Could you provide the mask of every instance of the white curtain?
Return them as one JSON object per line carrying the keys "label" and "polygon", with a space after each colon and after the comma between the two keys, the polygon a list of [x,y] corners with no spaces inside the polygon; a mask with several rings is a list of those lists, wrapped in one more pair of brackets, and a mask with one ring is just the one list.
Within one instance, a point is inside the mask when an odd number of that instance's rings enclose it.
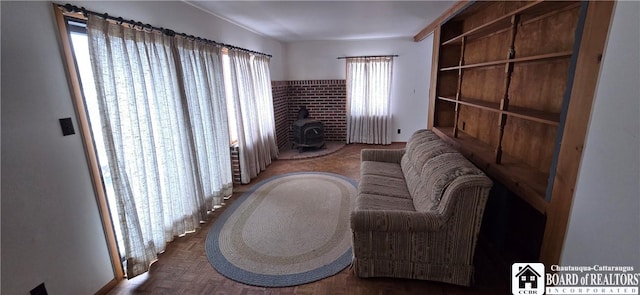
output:
{"label": "white curtain", "polygon": [[347,58],[347,85],[348,105],[347,128],[347,143],[387,144],[391,143],[389,134],[391,126],[390,98],[393,61],[393,57],[368,57],[366,58]]}
{"label": "white curtain", "polygon": [[232,81],[231,91],[237,127],[241,176],[241,182],[245,184],[265,169],[278,154],[278,150],[275,135],[275,124],[269,66],[269,58],[265,56],[258,56],[239,50],[229,50],[231,82]]}
{"label": "white curtain", "polygon": [[[127,276],[131,278],[148,270],[149,266],[165,248],[167,242],[178,236],[193,231],[206,216],[207,211],[220,203],[223,195],[230,193],[231,183],[229,149],[215,143],[219,140],[228,145],[228,134],[220,130],[226,130],[224,109],[217,106],[221,99],[220,78],[215,74],[216,58],[215,50],[207,51],[158,33],[143,32],[107,22],[99,17],[89,16],[87,34],[108,161],[118,209],[118,218],[123,234]],[[188,64],[182,70],[178,60]],[[175,57],[176,51],[180,52],[179,57]],[[179,42],[177,50],[174,42]]]}
{"label": "white curtain", "polygon": [[[223,196],[230,196],[232,191],[232,173],[230,167],[229,131],[222,65],[222,47],[213,44],[176,37],[176,47],[180,60],[181,74],[179,78],[184,87],[183,104],[187,105],[189,129],[193,137],[191,147],[197,158],[196,165],[200,183],[198,187],[204,190],[198,194],[206,198],[202,201],[208,204],[212,204],[213,209],[222,206]],[[206,215],[206,210],[201,212]]]}

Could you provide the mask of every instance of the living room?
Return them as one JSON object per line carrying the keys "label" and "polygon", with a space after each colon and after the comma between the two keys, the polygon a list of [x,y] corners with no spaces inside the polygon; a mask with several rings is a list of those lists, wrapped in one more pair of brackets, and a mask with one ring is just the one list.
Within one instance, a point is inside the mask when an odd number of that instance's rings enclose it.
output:
{"label": "living room", "polygon": [[[2,174],[2,290],[7,293],[25,293],[44,281],[51,293],[96,293],[115,278],[81,137],[61,137],[57,118],[76,117],[59,45],[57,29],[50,2],[6,2],[2,1]],[[627,36],[628,32],[638,32],[638,3],[618,2],[615,7],[594,103],[561,260],[563,264],[580,265],[592,263],[640,266],[638,160],[638,45],[637,34]],[[89,2],[71,2],[92,10],[169,28],[273,55],[270,68],[272,81],[319,80],[339,80],[345,78],[344,61],[335,58],[347,55],[397,54],[392,97],[393,115],[392,142],[406,142],[413,131],[427,127],[431,70],[432,35],[418,43],[409,38],[358,40],[281,42],[255,33],[213,16],[184,2]]]}

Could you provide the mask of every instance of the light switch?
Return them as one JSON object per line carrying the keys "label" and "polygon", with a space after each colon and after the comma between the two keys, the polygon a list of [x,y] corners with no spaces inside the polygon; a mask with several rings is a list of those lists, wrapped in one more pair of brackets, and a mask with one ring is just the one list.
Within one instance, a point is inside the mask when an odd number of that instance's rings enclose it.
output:
{"label": "light switch", "polygon": [[61,118],[63,119],[59,119],[61,128],[62,130],[63,136],[71,135],[75,134],[75,132],[72,120],[71,118]]}

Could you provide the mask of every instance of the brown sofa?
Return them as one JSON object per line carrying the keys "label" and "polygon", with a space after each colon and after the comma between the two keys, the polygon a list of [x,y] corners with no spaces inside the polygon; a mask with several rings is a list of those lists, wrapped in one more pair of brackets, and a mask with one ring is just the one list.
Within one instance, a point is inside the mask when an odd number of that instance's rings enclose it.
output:
{"label": "brown sofa", "polygon": [[405,148],[396,150],[382,149],[364,149],[361,154],[361,175],[355,209],[351,214],[351,226],[353,234],[354,270],[359,277],[392,277],[431,280],[467,286],[471,284],[473,276],[473,258],[484,209],[492,181],[481,171],[454,149],[428,130],[420,130],[412,135]]}

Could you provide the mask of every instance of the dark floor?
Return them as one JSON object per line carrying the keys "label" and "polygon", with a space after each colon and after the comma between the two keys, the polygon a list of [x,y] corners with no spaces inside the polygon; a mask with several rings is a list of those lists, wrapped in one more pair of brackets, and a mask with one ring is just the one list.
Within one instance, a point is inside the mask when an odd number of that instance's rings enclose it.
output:
{"label": "dark floor", "polygon": [[[476,268],[475,283],[473,287],[465,287],[426,281],[381,278],[361,279],[353,275],[352,271],[348,268],[334,276],[312,283],[288,288],[269,288],[249,286],[227,279],[218,273],[209,263],[205,254],[204,243],[208,230],[224,208],[215,212],[207,223],[195,233],[177,239],[169,244],[165,252],[159,256],[159,260],[151,266],[151,270],[147,273],[131,280],[123,280],[108,294],[432,294],[436,295],[449,294],[509,294],[509,275],[497,268],[487,254],[481,242],[476,253]],[[358,180],[360,151],[364,148],[401,148],[405,145],[396,143],[389,146],[375,146],[351,144],[332,154],[316,158],[300,160],[276,160],[258,177],[251,182],[254,183],[274,175],[292,172],[317,171],[340,174]],[[249,189],[250,185],[236,187],[234,195],[226,204],[232,203],[240,194]]]}

